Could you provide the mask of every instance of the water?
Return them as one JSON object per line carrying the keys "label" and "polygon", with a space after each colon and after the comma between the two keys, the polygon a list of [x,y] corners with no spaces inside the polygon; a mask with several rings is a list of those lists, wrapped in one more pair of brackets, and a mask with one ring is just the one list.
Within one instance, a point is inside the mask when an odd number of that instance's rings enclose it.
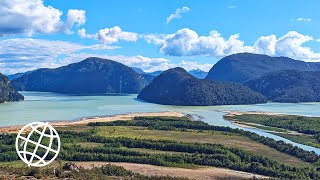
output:
{"label": "water", "polygon": [[[140,101],[136,99],[136,95],[118,96],[76,96],[39,92],[21,92],[25,97],[25,101],[0,104],[0,126],[24,125],[25,124],[36,121],[47,121],[76,120],[84,117],[97,116],[104,116],[118,114],[123,114],[135,112],[151,112],[174,111],[179,111],[185,113],[197,114],[202,117],[204,121],[212,125],[223,126],[227,126],[235,128],[239,128],[239,127],[223,119],[224,113],[219,111],[226,110],[249,111],[257,111],[272,112],[290,114],[296,114],[310,116],[320,116],[320,103],[272,103],[253,105],[239,105],[200,107],[190,106],[175,106],[159,105]],[[272,134],[266,132],[262,130],[246,128],[241,128],[247,130],[251,131],[266,137],[270,137],[278,140],[282,140],[310,151],[314,151],[320,154],[320,149],[299,144]]]}

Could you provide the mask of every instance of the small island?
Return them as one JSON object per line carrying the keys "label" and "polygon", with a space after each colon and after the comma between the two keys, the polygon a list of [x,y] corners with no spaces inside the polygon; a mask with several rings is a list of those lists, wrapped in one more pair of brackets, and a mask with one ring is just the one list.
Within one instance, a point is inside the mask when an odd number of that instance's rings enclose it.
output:
{"label": "small island", "polygon": [[166,71],[157,77],[145,88],[141,92],[137,98],[145,101],[159,104],[172,105],[197,106],[229,105],[244,104],[251,104],[266,103],[266,99],[260,94],[255,92],[244,86],[236,83],[216,82],[196,78],[188,73],[187,71],[182,68],[174,68]]}

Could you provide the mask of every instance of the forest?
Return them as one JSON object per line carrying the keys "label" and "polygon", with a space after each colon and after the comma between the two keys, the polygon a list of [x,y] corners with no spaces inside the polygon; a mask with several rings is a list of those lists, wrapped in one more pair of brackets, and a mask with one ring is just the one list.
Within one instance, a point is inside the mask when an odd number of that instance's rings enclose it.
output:
{"label": "forest", "polygon": [[[320,179],[320,173],[318,172],[319,156],[313,152],[309,152],[285,143],[281,141],[276,141],[272,139],[263,137],[253,133],[237,129],[233,129],[226,127],[212,126],[200,121],[192,121],[187,118],[159,117],[135,117],[134,120],[128,121],[98,122],[90,123],[86,126],[76,127],[58,128],[58,132],[62,141],[62,147],[57,161],[70,162],[81,162],[88,161],[93,162],[97,161],[104,162],[124,162],[155,165],[160,166],[191,168],[207,166],[225,168],[278,178],[299,179]],[[265,156],[252,153],[237,147],[229,147],[219,144],[191,142],[184,142],[177,140],[151,139],[143,137],[139,138],[127,136],[118,137],[111,135],[103,135],[105,127],[114,127],[118,129],[128,127],[135,127],[144,131],[143,128],[152,131],[161,130],[171,132],[186,132],[195,131],[196,133],[207,132],[219,133],[219,132],[236,134],[266,145],[286,154],[296,157],[311,164],[307,166],[302,166],[280,162]],[[0,162],[16,162],[18,159],[14,147],[15,134],[0,134]],[[26,175],[31,173],[30,170],[16,169],[10,169],[9,166],[1,166],[2,170],[6,172],[15,171]],[[84,170],[83,173],[88,173],[89,178],[94,171],[97,176],[104,176],[104,170]],[[40,169],[32,170],[40,174],[44,170]],[[149,153],[149,152],[156,152],[160,151],[165,153]],[[46,152],[38,152],[40,156]],[[78,176],[77,172],[71,176]],[[139,149],[143,149],[148,151],[139,151]],[[165,179],[166,177],[157,177]],[[59,177],[63,177],[60,173]]]}

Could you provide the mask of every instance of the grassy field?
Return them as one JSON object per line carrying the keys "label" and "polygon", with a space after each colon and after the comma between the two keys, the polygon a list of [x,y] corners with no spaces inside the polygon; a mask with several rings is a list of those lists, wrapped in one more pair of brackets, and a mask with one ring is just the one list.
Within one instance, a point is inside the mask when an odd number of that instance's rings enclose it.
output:
{"label": "grassy field", "polygon": [[198,142],[205,143],[220,144],[229,147],[237,147],[259,155],[263,155],[267,157],[284,163],[291,164],[296,164],[300,166],[309,166],[310,164],[303,161],[297,158],[280,152],[274,149],[260,143],[253,141],[246,137],[240,136],[232,133],[226,132],[217,132],[190,130],[185,131],[187,132],[175,131],[153,130],[144,127],[128,126],[105,126],[103,127],[98,127],[97,134],[104,137],[125,137],[136,138],[162,140],[174,140],[186,142]]}
{"label": "grassy field", "polygon": [[[62,141],[62,150],[57,161],[46,168],[56,168],[61,169],[62,165],[68,162],[83,162],[90,161],[105,164],[109,162],[116,162],[131,163],[125,165],[134,169],[141,166],[137,164],[148,164],[150,174],[143,172],[144,175],[153,175],[154,171],[159,170],[156,165],[178,168],[191,169],[187,171],[179,169],[180,172],[199,173],[200,175],[204,168],[228,167],[226,171],[222,170],[226,176],[230,173],[230,177],[235,175],[240,178],[242,177],[237,170],[244,169],[247,173],[245,177],[253,176],[250,172],[252,171],[263,176],[269,174],[268,168],[279,176],[285,176],[282,171],[273,167],[282,167],[281,163],[287,166],[283,168],[302,168],[297,175],[292,177],[304,177],[303,173],[309,174],[307,169],[311,169],[315,168],[315,164],[309,163],[300,158],[281,152],[246,136],[233,131],[209,130],[200,130],[193,128],[173,128],[173,126],[188,125],[197,125],[194,127],[211,127],[200,122],[192,122],[190,119],[169,117],[165,118],[149,117],[145,120],[138,119],[133,122],[142,123],[141,126],[122,121],[117,122],[124,125],[116,125],[111,123],[92,125],[77,125],[62,127],[57,127]],[[1,162],[1,167],[25,168],[21,161],[12,161],[10,162]],[[94,172],[83,170],[83,171],[89,178]],[[4,147],[8,147],[5,144],[11,141],[8,139],[3,141]],[[212,169],[208,172],[217,172],[217,169]],[[155,126],[151,127],[146,124],[150,123]],[[45,171],[40,169],[38,175]],[[168,168],[165,172],[172,172]],[[3,154],[2,160],[7,155]],[[102,176],[106,174],[97,173]],[[178,177],[186,177],[182,175]],[[208,160],[213,162],[206,162]]]}
{"label": "grassy field", "polygon": [[225,118],[234,122],[238,124],[252,127],[265,130],[277,135],[285,138],[295,142],[311,146],[319,148],[320,146],[319,140],[320,130],[320,117],[308,117],[293,115],[281,115],[259,114],[248,114],[244,113],[239,115],[229,116],[225,116]]}

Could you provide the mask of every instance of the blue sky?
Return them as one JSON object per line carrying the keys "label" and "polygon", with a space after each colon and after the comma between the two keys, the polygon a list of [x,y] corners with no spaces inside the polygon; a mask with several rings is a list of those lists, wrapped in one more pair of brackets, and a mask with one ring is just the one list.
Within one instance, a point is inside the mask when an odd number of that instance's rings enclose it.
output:
{"label": "blue sky", "polygon": [[188,70],[195,69],[201,69],[206,71],[221,58],[234,53],[247,52],[263,54],[274,56],[286,56],[300,60],[316,62],[320,61],[320,43],[318,6],[320,8],[320,1],[293,1],[285,0],[281,1],[269,0],[262,1],[246,0],[220,1],[176,1],[170,0],[148,1],[139,1],[121,0],[113,1],[97,0],[93,1],[83,0],[29,0],[25,2],[17,0],[2,0],[0,4],[0,43],[0,72],[8,74],[46,67],[51,68],[82,60],[90,56],[98,56],[115,60],[130,66],[139,67],[146,71],[163,70],[177,66],[182,66]]}

